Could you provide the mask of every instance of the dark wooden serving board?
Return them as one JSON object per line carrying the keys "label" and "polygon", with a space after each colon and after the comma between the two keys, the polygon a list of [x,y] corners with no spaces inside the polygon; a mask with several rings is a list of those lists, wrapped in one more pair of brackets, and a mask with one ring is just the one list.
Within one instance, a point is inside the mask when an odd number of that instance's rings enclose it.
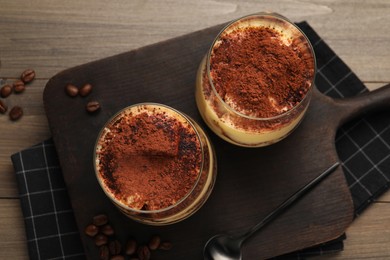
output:
{"label": "dark wooden serving board", "polygon": [[[59,156],[65,180],[88,259],[97,259],[98,250],[91,239],[85,236],[83,230],[95,214],[103,212],[108,214],[119,238],[123,242],[129,237],[136,237],[140,243],[146,243],[152,234],[158,234],[175,244],[171,251],[153,253],[153,259],[202,259],[202,249],[209,237],[220,232],[239,232],[253,225],[298,189],[338,160],[334,142],[336,130],[343,122],[364,112],[390,103],[390,88],[384,88],[368,95],[346,100],[334,100],[315,91],[306,117],[297,130],[286,139],[269,147],[252,149],[236,147],[223,141],[212,133],[204,124],[197,110],[194,97],[195,79],[198,66],[215,36],[223,26],[219,25],[201,31],[66,70],[51,78],[44,91],[44,103],[49,123]],[[93,149],[99,131],[107,120],[117,111],[131,104],[150,101],[167,104],[190,115],[206,129],[215,147],[218,164],[218,175],[214,190],[205,205],[193,216],[179,223],[161,227],[146,226],[135,222],[123,216],[107,199],[96,181],[93,169]],[[353,208],[349,190],[340,166],[335,172],[285,213],[255,236],[244,244],[244,259],[260,259],[282,254],[318,244],[340,236],[353,219]],[[64,88],[69,82],[79,86],[90,82],[94,87],[93,92],[86,98],[77,97],[71,98],[65,94]],[[88,100],[98,100],[103,108],[98,114],[90,115],[84,110]]]}

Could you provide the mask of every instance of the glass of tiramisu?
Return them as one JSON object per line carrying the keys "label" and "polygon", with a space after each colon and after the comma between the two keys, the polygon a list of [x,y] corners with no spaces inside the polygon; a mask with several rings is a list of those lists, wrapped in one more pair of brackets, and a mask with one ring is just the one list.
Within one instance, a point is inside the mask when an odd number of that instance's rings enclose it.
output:
{"label": "glass of tiramisu", "polygon": [[306,36],[296,25],[281,15],[273,13],[259,13],[240,18],[230,23],[219,33],[199,66],[196,85],[196,102],[201,115],[208,126],[220,137],[233,144],[246,147],[257,147],[269,145],[283,139],[295,129],[301,121],[309,105],[316,72],[316,63],[313,48]]}
{"label": "glass of tiramisu", "polygon": [[198,124],[185,114],[165,105],[153,103],[141,103],[127,107],[116,114],[105,124],[97,139],[94,158],[96,176],[104,192],[119,209],[127,216],[142,223],[153,225],[166,225],[180,221],[192,215],[204,204],[212,191],[216,176],[216,164],[214,151],[208,138]]}

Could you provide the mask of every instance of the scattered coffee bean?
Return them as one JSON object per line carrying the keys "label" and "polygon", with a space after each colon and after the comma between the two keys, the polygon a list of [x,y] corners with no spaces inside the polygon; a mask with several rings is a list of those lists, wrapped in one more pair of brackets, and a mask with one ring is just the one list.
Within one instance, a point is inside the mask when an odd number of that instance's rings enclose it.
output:
{"label": "scattered coffee bean", "polygon": [[35,71],[31,69],[28,69],[24,71],[21,75],[21,79],[24,83],[28,83],[32,81],[33,79],[34,81],[35,75]]}
{"label": "scattered coffee bean", "polygon": [[107,215],[103,214],[99,214],[99,215],[94,216],[92,220],[93,224],[97,226],[102,226],[108,223],[108,219]]}
{"label": "scattered coffee bean", "polygon": [[15,106],[10,110],[9,114],[9,118],[13,121],[19,120],[23,115],[23,109],[19,106]]}
{"label": "scattered coffee bean", "polygon": [[106,236],[102,234],[99,234],[95,236],[95,242],[96,246],[101,246],[107,244],[108,240],[107,236]]}
{"label": "scattered coffee bean", "polygon": [[2,113],[3,114],[7,112],[8,108],[6,104],[1,100],[0,101],[0,113]]}
{"label": "scattered coffee bean", "polygon": [[164,250],[170,250],[173,246],[173,244],[172,243],[168,241],[165,241],[161,243],[159,247],[159,249]]}
{"label": "scattered coffee bean", "polygon": [[154,235],[149,242],[149,244],[148,245],[150,250],[155,250],[159,248],[161,241],[160,237],[156,235]]}
{"label": "scattered coffee bean", "polygon": [[127,243],[125,249],[125,254],[130,255],[134,254],[136,252],[137,248],[137,244],[136,240],[132,239],[129,239]]}
{"label": "scattered coffee bean", "polygon": [[99,229],[96,225],[92,224],[88,225],[85,229],[85,232],[88,236],[93,237],[98,234]]}
{"label": "scattered coffee bean", "polygon": [[117,240],[114,240],[109,243],[109,250],[112,255],[117,255],[121,253],[122,247],[121,243]]}
{"label": "scattered coffee bean", "polygon": [[[65,92],[66,92],[68,96],[74,97],[78,95],[82,96],[80,97],[85,97],[89,95],[92,91],[93,88],[91,84],[89,83],[87,83],[80,88],[80,89],[76,86],[72,84],[67,84],[65,87]],[[85,107],[86,111],[92,114],[100,110],[101,107],[99,102],[97,101],[89,101],[86,105]]]}
{"label": "scattered coffee bean", "polygon": [[0,90],[0,96],[4,98],[8,97],[12,92],[12,87],[9,85],[4,85]]}
{"label": "scattered coffee bean", "polygon": [[149,260],[151,255],[151,253],[149,249],[146,245],[142,245],[138,247],[137,252],[138,258],[141,260]]}
{"label": "scattered coffee bean", "polygon": [[[21,75],[20,80],[16,80],[12,85],[7,84],[1,87],[0,92],[0,97],[5,98],[6,98],[13,93],[11,92],[19,93],[23,93],[21,92],[25,91],[26,87],[25,83],[28,83],[32,81],[35,77],[35,71],[30,69],[24,71]],[[23,109],[19,106],[14,106],[9,112],[9,116],[10,120],[15,121],[19,120],[23,115]],[[7,112],[8,108],[6,104],[1,100],[0,101],[0,113],[4,114],[5,113]],[[3,84],[6,82],[1,79],[1,84]]]}
{"label": "scattered coffee bean", "polygon": [[114,235],[114,230],[111,225],[107,224],[103,226],[100,229],[101,233],[103,233],[105,235],[110,236]]}
{"label": "scattered coffee bean", "polygon": [[25,85],[23,81],[19,80],[18,80],[14,82],[13,85],[13,89],[15,93],[20,93],[24,91],[25,89]]}
{"label": "scattered coffee bean", "polygon": [[[129,239],[127,242],[125,247],[123,247],[119,240],[117,240],[115,236],[113,236],[115,232],[113,228],[109,223],[108,216],[104,214],[100,214],[92,217],[92,224],[89,224],[85,229],[85,233],[89,236],[93,237],[95,244],[99,249],[99,253],[100,259],[104,260],[108,259],[113,260],[123,260],[127,259],[134,260],[149,260],[153,251],[157,249],[166,250],[170,250],[173,246],[171,242],[166,241],[162,242],[160,236],[156,235],[152,236],[147,245],[141,245],[140,247],[135,239]],[[109,240],[108,236],[111,236],[110,241]]]}
{"label": "scattered coffee bean", "polygon": [[100,247],[99,250],[99,255],[101,260],[108,260],[110,259],[110,255],[108,246],[106,245],[104,245]]}
{"label": "scattered coffee bean", "polygon": [[80,88],[79,93],[80,96],[85,97],[89,95],[91,93],[92,89],[92,85],[88,83],[86,84]]}
{"label": "scattered coffee bean", "polygon": [[99,102],[95,101],[91,101],[89,102],[88,102],[86,106],[86,110],[90,113],[93,113],[99,110],[100,109],[100,105]]}
{"label": "scattered coffee bean", "polygon": [[79,91],[77,87],[76,86],[72,84],[68,84],[67,86],[66,84],[65,91],[69,96],[73,97],[77,96]]}

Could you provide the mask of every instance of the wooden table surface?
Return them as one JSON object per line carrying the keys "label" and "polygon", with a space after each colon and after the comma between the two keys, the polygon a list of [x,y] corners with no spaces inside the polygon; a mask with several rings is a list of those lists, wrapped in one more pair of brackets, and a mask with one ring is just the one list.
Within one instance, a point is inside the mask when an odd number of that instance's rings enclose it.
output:
{"label": "wooden table surface", "polygon": [[[342,1],[326,0],[302,1],[287,0],[277,1],[246,0],[238,2],[231,0],[204,0],[192,1],[168,0],[164,1],[150,0],[114,0],[110,1],[74,0],[62,1],[40,0],[33,1],[21,0],[6,1],[0,0],[0,79],[1,83],[14,81],[24,69],[31,68],[37,72],[37,78],[22,95],[10,95],[7,99],[8,106],[19,105],[23,107],[25,114],[20,121],[11,122],[6,115],[0,115],[0,259],[28,259],[28,255],[24,226],[14,171],[10,159],[10,155],[50,137],[50,133],[42,101],[43,90],[49,78],[64,69],[188,33],[237,18],[244,15],[259,11],[272,11],[280,13],[297,22],[306,20],[330,46],[351,68],[370,90],[380,87],[390,82],[390,0],[371,0]],[[347,230],[347,238],[343,252],[316,259],[390,259],[390,192],[387,192],[370,206]]]}

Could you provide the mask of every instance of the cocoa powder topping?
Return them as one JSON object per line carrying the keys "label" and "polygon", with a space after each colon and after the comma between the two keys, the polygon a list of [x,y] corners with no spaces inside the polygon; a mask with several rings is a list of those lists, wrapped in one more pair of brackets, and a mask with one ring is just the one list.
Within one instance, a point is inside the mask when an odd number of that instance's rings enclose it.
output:
{"label": "cocoa powder topping", "polygon": [[191,190],[198,177],[202,161],[200,143],[195,131],[189,123],[178,120],[177,116],[155,108],[151,113],[141,108],[137,113],[131,113],[118,118],[108,129],[104,139],[101,143],[101,149],[98,155],[99,160],[100,173],[104,181],[115,197],[122,201],[130,207],[145,210],[156,210],[168,207],[176,203]]}
{"label": "cocoa powder topping", "polygon": [[295,106],[303,99],[311,85],[314,72],[314,60],[312,55],[300,47],[298,42],[288,39],[279,32],[271,28],[265,27],[248,27],[234,30],[228,33],[222,34],[212,51],[210,61],[210,70],[213,83],[218,94],[228,105],[237,111],[249,116],[264,118],[276,116],[289,110]]}

